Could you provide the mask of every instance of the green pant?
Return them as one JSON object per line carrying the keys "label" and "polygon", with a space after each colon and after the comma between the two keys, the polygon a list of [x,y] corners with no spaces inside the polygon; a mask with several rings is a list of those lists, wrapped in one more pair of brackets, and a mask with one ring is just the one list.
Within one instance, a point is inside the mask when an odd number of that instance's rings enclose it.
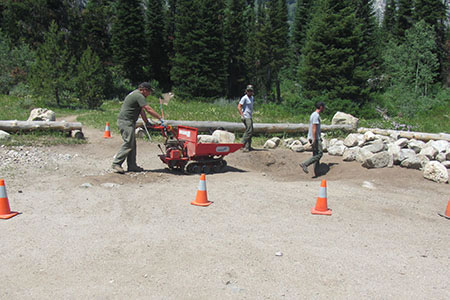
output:
{"label": "green pant", "polygon": [[251,147],[251,140],[253,133],[253,122],[252,118],[245,118],[241,121],[244,123],[245,127],[245,131],[242,138],[242,142],[244,145],[243,149],[250,149]]}
{"label": "green pant", "polygon": [[123,140],[123,143],[119,151],[116,155],[114,159],[113,164],[122,165],[126,158],[127,162],[128,168],[132,168],[137,166],[136,161],[136,156],[137,152],[135,132],[135,122],[131,121],[123,120],[119,119],[117,123]]}
{"label": "green pant", "polygon": [[318,172],[320,164],[320,160],[323,155],[323,150],[321,142],[319,138],[312,146],[313,156],[304,162],[302,163],[307,167],[312,164],[315,164],[314,169],[315,174],[318,175]]}

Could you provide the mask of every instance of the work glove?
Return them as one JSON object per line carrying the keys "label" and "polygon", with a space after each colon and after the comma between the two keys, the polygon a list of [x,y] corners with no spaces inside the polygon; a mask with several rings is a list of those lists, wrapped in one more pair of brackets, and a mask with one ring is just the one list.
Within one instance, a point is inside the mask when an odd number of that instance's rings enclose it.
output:
{"label": "work glove", "polygon": [[160,122],[161,126],[166,127],[165,121],[162,117],[160,120]]}

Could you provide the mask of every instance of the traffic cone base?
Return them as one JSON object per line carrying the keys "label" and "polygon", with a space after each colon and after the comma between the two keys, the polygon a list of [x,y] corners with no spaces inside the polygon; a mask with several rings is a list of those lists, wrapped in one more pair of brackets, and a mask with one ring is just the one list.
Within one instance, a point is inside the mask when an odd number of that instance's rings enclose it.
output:
{"label": "traffic cone base", "polygon": [[195,200],[191,202],[192,205],[201,206],[208,206],[213,202],[208,201],[207,197],[206,184],[206,178],[205,174],[201,174],[200,180]]}
{"label": "traffic cone base", "polygon": [[106,138],[111,138],[109,123],[108,121],[106,124],[104,135],[103,137]]}
{"label": "traffic cone base", "polygon": [[437,213],[442,217],[443,217],[447,219],[450,219],[450,200],[449,200],[446,210],[445,214],[443,214]]}
{"label": "traffic cone base", "polygon": [[13,217],[20,213],[10,211],[10,208],[8,198],[6,192],[5,184],[3,179],[0,179],[0,219],[8,219]]}
{"label": "traffic cone base", "polygon": [[332,213],[331,209],[328,208],[327,203],[326,181],[327,180],[322,180],[320,187],[319,197],[318,197],[316,202],[316,206],[311,209],[311,213],[313,214],[324,215],[331,215]]}

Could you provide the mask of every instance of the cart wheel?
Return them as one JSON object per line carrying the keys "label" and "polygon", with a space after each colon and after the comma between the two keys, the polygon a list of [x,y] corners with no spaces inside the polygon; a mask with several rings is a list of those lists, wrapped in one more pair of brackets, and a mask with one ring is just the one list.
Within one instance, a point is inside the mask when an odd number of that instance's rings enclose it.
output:
{"label": "cart wheel", "polygon": [[221,166],[220,167],[221,169],[225,169],[226,165],[227,167],[227,162],[224,160],[221,161]]}
{"label": "cart wheel", "polygon": [[209,174],[211,170],[211,167],[209,165],[205,164],[206,165],[203,165],[201,169],[202,171],[202,173]]}
{"label": "cart wheel", "polygon": [[212,172],[214,173],[218,173],[220,169],[219,165],[215,164],[212,166]]}
{"label": "cart wheel", "polygon": [[190,169],[189,173],[199,173],[200,171],[200,167],[196,164],[192,164],[188,166],[191,168]]}

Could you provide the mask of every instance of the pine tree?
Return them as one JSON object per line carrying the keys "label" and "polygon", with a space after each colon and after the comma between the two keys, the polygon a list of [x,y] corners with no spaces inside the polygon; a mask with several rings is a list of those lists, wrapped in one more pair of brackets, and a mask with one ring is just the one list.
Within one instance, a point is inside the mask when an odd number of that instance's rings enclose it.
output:
{"label": "pine tree", "polygon": [[37,94],[55,100],[57,106],[61,106],[63,104],[61,100],[61,94],[66,90],[70,88],[70,80],[72,77],[74,62],[73,58],[69,53],[64,41],[64,35],[58,28],[55,22],[52,22],[48,31],[44,37],[44,43],[40,46],[38,50],[36,62],[31,71],[31,75],[30,86],[34,89]]}
{"label": "pine tree", "polygon": [[164,7],[165,0],[146,0],[146,32],[149,57],[149,62],[151,78],[153,78],[159,82],[161,86],[165,87],[167,89],[169,87],[168,66],[168,53],[167,49],[168,47],[166,38],[166,21]]}
{"label": "pine tree", "polygon": [[82,34],[83,40],[81,45],[84,50],[89,46],[93,52],[97,54],[103,63],[111,63],[111,56],[112,52],[110,47],[111,41],[111,37],[109,33],[108,27],[110,23],[110,16],[111,8],[110,4],[111,0],[90,0],[83,12],[82,19]]}
{"label": "pine tree", "polygon": [[227,55],[227,68],[228,72],[227,89],[227,96],[233,98],[240,96],[246,85],[245,53],[248,36],[248,29],[245,21],[246,4],[246,0],[230,0],[226,9],[225,25],[224,36]]}
{"label": "pine tree", "polygon": [[396,8],[396,0],[387,0],[386,2],[383,21],[382,25],[383,27],[384,32],[389,36],[393,36],[395,34],[396,30],[397,19]]}
{"label": "pine tree", "polygon": [[424,20],[428,25],[433,26],[434,30],[436,34],[437,55],[440,63],[440,73],[443,80],[447,78],[446,70],[450,62],[446,62],[447,57],[450,57],[449,53],[446,53],[446,36],[448,32],[446,25],[448,21],[445,4],[440,0],[416,0],[415,3],[414,18],[416,22],[422,20]]}
{"label": "pine tree", "polygon": [[358,51],[361,44],[362,36],[361,25],[358,21],[351,1],[325,0],[315,14],[311,22],[311,26],[308,32],[304,50],[304,60],[300,69],[300,77],[305,96],[310,99],[326,98],[330,111],[342,110],[352,112],[367,99],[368,89],[361,84],[368,79],[361,65]]}
{"label": "pine tree", "polygon": [[[268,13],[270,28],[270,33],[267,42],[268,42],[271,56],[271,60],[268,71],[275,82],[276,88],[276,101],[281,104],[280,75],[281,70],[287,65],[287,61],[289,50],[289,36],[288,13],[285,0],[268,1]],[[269,85],[270,88],[272,79],[271,78]]]}
{"label": "pine tree", "polygon": [[171,76],[175,86],[177,94],[183,98],[196,97],[204,99],[223,96],[225,93],[226,73],[225,62],[225,53],[223,39],[223,2],[211,0],[177,0],[176,31],[174,45],[175,55],[171,72]]}
{"label": "pine tree", "polygon": [[301,50],[303,47],[305,42],[308,25],[311,19],[313,8],[313,0],[297,0],[292,36],[292,46],[295,58],[297,63],[300,58]]}
{"label": "pine tree", "polygon": [[100,107],[105,97],[104,89],[102,84],[105,80],[105,74],[100,59],[96,53],[92,51],[89,46],[83,53],[77,67],[77,74],[75,78],[75,85],[76,89],[75,92],[84,108],[94,109]]}
{"label": "pine tree", "polygon": [[412,27],[413,21],[413,1],[409,0],[398,0],[398,9],[397,18],[396,35],[397,37],[403,39],[405,36],[405,31]]}
{"label": "pine tree", "polygon": [[141,82],[149,79],[143,70],[147,65],[148,57],[145,33],[144,20],[144,12],[142,4],[140,0],[117,0],[115,4],[115,13],[112,28],[112,33],[111,46],[113,53],[115,64],[119,66],[123,72],[125,77],[130,80],[132,84],[136,85]]}

